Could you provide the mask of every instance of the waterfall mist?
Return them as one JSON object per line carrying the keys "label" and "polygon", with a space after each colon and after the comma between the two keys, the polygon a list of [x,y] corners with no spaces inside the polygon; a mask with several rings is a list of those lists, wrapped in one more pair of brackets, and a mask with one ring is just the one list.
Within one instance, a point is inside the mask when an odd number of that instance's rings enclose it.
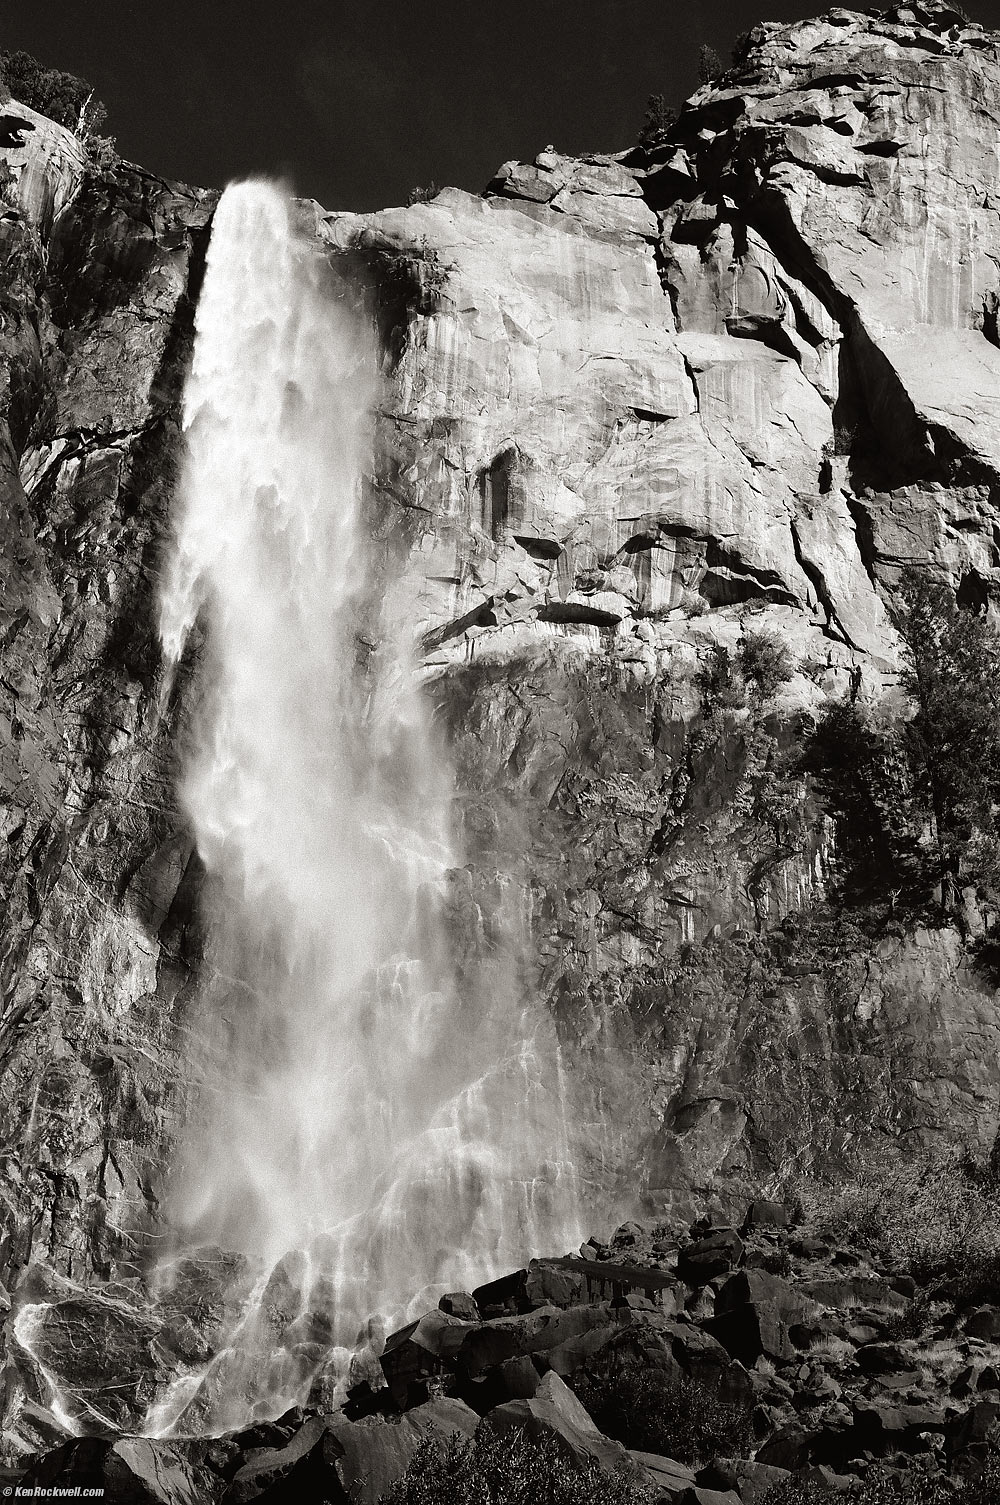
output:
{"label": "waterfall mist", "polygon": [[410,623],[394,619],[384,556],[366,531],[365,478],[372,470],[373,414],[380,393],[375,335],[334,265],[294,229],[292,203],[272,185],[250,182],[226,190],[215,219],[185,401],[186,453],[175,542],[162,597],[161,637],[168,662],[176,665],[197,632],[199,694],[180,793],[204,864],[205,959],[190,1025],[200,1076],[169,1184],[165,1213],[175,1246],[158,1276],[166,1288],[194,1251],[217,1248],[245,1255],[249,1279],[219,1351],[158,1398],[149,1431],[215,1431],[301,1403],[323,1377],[344,1376],[360,1332],[426,1307],[442,1290],[475,1283],[578,1239],[555,1042],[548,1019],[527,1000],[518,975],[516,925],[496,915],[472,975],[455,966],[447,898],[462,860],[451,831],[452,775],[413,662]]}

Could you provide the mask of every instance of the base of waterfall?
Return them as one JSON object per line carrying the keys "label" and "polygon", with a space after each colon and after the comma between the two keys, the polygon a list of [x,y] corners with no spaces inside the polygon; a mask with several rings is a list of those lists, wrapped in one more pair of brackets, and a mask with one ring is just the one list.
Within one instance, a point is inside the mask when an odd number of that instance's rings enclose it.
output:
{"label": "base of waterfall", "polygon": [[305,1404],[214,1438],[136,1436],[136,1418],[162,1378],[162,1367],[184,1359],[193,1374],[228,1317],[212,1303],[213,1262],[207,1251],[173,1284],[173,1308],[140,1313],[127,1286],[70,1294],[39,1283],[16,1315],[17,1361],[29,1397],[21,1407],[20,1436],[39,1452],[3,1476],[12,1489],[92,1488],[119,1505],[276,1505],[307,1500],[397,1505],[465,1498],[485,1467],[505,1502],[504,1469],[523,1481],[525,1468],[539,1467],[539,1489],[555,1469],[566,1500],[633,1505],[754,1502],[778,1485],[806,1503],[865,1482],[865,1500],[950,1499],[953,1484],[975,1505],[986,1505],[1000,1465],[993,1439],[1000,1422],[1000,1309],[965,1280],[921,1285],[900,1259],[886,1257],[884,1240],[839,1239],[830,1226],[796,1222],[782,1203],[755,1200],[739,1218],[622,1226],[607,1244],[592,1239],[573,1255],[539,1260],[470,1291],[452,1292],[385,1338],[372,1329],[334,1403],[317,1388]]}

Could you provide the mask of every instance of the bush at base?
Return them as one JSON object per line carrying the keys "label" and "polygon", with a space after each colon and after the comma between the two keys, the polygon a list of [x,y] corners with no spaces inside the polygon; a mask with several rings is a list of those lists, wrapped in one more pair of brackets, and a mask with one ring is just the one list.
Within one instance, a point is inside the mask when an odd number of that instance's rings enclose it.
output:
{"label": "bush at base", "polygon": [[555,1440],[535,1440],[517,1431],[498,1438],[488,1433],[468,1440],[454,1434],[446,1444],[431,1436],[422,1443],[403,1477],[382,1499],[382,1505],[651,1505],[654,1492],[623,1474],[607,1475],[593,1463],[581,1466],[569,1459]]}
{"label": "bush at base", "polygon": [[1000,1277],[1000,1193],[995,1166],[980,1167],[968,1156],[955,1151],[929,1151],[904,1158],[896,1153],[870,1147],[852,1172],[843,1173],[835,1186],[801,1179],[793,1190],[811,1232],[848,1245],[871,1248],[894,1267],[910,1273],[925,1288],[947,1279],[952,1293],[968,1305],[995,1300]]}
{"label": "bush at base", "polygon": [[574,1390],[600,1430],[633,1449],[664,1455],[684,1464],[698,1464],[717,1455],[747,1457],[754,1444],[749,1407],[720,1400],[710,1389],[691,1381],[677,1381],[660,1370],[630,1359],[611,1370],[580,1377],[574,1381]]}
{"label": "bush at base", "polygon": [[827,1488],[803,1484],[793,1478],[777,1486],[758,1498],[758,1505],[827,1505],[833,1497],[842,1505],[996,1505],[1000,1498],[1000,1456],[993,1453],[978,1476],[970,1481],[946,1478],[934,1473],[922,1474],[914,1470],[895,1476],[876,1469],[862,1483],[832,1497]]}

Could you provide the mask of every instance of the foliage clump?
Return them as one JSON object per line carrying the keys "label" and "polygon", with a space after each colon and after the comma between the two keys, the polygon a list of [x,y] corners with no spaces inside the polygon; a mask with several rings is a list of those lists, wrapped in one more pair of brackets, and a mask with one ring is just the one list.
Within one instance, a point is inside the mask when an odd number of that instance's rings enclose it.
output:
{"label": "foliage clump", "polygon": [[764,631],[749,629],[744,631],[735,653],[720,644],[712,644],[707,661],[696,677],[704,712],[710,714],[717,709],[741,709],[750,704],[759,704],[771,700],[780,688],[791,679],[794,669],[789,653],[783,644],[771,634]]}
{"label": "foliage clump", "polygon": [[501,1437],[485,1432],[467,1440],[455,1434],[443,1445],[431,1435],[421,1443],[404,1476],[382,1497],[381,1505],[540,1505],[651,1505],[653,1492],[623,1472],[607,1474],[594,1463],[578,1464],[554,1439],[529,1438],[523,1431],[515,1430]]}
{"label": "foliage clump", "polygon": [[406,202],[408,208],[416,205],[431,202],[441,191],[437,184],[433,182],[425,186],[416,186],[409,191]]}
{"label": "foliage clump", "polygon": [[[898,1473],[891,1473],[881,1467],[874,1467],[863,1481],[833,1496],[842,1505],[996,1505],[1000,1497],[1000,1454],[993,1450],[977,1476],[960,1482],[947,1479],[939,1473],[917,1467]],[[758,1497],[758,1505],[829,1505],[831,1495],[827,1487],[790,1477]]]}
{"label": "foliage clump", "polygon": [[651,150],[663,144],[666,140],[672,127],[676,124],[678,117],[677,110],[668,105],[662,92],[648,96],[643,124],[638,137],[638,144],[646,150]]}
{"label": "foliage clump", "polygon": [[737,651],[737,662],[744,682],[764,700],[772,698],[782,686],[790,680],[794,671],[791,659],[787,649],[778,639],[768,633],[751,629],[744,632]]}
{"label": "foliage clump", "polygon": [[898,626],[909,656],[900,682],[914,705],[914,714],[902,729],[904,753],[910,780],[911,798],[919,813],[931,819],[941,872],[959,873],[963,857],[970,856],[977,837],[990,838],[996,862],[996,811],[1000,789],[1000,639],[990,619],[959,607],[952,591],[916,572],[903,580],[903,609]]}
{"label": "foliage clump", "polygon": [[0,81],[6,98],[14,98],[66,128],[78,132],[82,127],[92,132],[98,132],[106,119],[106,107],[96,98],[91,84],[70,73],[46,67],[25,51],[0,51]]}
{"label": "foliage clump", "polygon": [[735,39],[731,51],[731,63],[736,68],[743,68],[747,63],[755,41],[755,27],[739,33]]}
{"label": "foliage clump", "polygon": [[794,1189],[803,1217],[813,1232],[849,1246],[859,1245],[874,1250],[882,1260],[911,1274],[922,1286],[948,1280],[951,1294],[974,1301],[979,1291],[996,1284],[1000,1269],[1000,1190],[993,1169],[980,1166],[966,1154],[951,1150],[906,1156],[866,1152],[863,1163],[832,1187],[826,1183],[803,1181]]}
{"label": "foliage clump", "polygon": [[107,114],[105,105],[95,96],[92,86],[86,81],[70,73],[46,67],[25,51],[0,51],[0,103],[13,98],[74,133],[87,152],[90,172],[98,174],[111,170],[119,161],[114,138],[101,133]]}
{"label": "foliage clump", "polygon": [[699,50],[699,58],[698,71],[699,83],[703,85],[712,82],[718,78],[725,72],[725,64],[719,52],[712,46],[708,44],[702,44]]}
{"label": "foliage clump", "polygon": [[954,909],[957,888],[971,884],[992,901],[1000,890],[1000,640],[991,619],[959,606],[953,591],[916,570],[903,576],[896,624],[905,654],[900,686],[908,701],[905,714],[892,718],[858,704],[833,706],[817,727],[810,757],[813,770],[823,778],[841,829],[841,845],[850,865],[849,883],[862,893],[875,886],[901,893],[913,904],[927,901],[935,890],[945,911]]}
{"label": "foliage clump", "polygon": [[720,710],[744,708],[746,703],[745,688],[739,675],[735,659],[728,648],[719,644],[712,644],[706,660],[695,675],[695,683],[700,695],[703,714],[709,716]]}
{"label": "foliage clump", "polygon": [[702,1463],[715,1456],[747,1457],[754,1446],[750,1407],[722,1399],[714,1391],[693,1381],[679,1379],[637,1358],[621,1357],[573,1380],[575,1391],[600,1430],[631,1448],[667,1456],[686,1464]]}

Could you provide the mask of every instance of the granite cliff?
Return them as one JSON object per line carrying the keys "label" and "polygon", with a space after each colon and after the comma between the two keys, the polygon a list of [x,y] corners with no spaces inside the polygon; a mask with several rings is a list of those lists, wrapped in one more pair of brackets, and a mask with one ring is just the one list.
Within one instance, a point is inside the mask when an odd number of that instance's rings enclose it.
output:
{"label": "granite cliff", "polygon": [[[903,566],[930,570],[973,604],[987,601],[1000,564],[1000,40],[942,4],[757,27],[732,71],[691,97],[667,139],[646,151],[504,164],[482,197],[447,188],[430,202],[361,217],[301,205],[304,224],[351,272],[379,327],[386,375],[370,504],[387,576],[422,635],[428,684],[453,745],[466,863],[454,876],[453,927],[471,962],[500,886],[514,894],[531,937],[532,982],[554,1012],[564,1043],[595,1227],[641,1207],[662,1216],[815,1168],[836,1172],[851,1147],[886,1139],[992,1148],[1000,1113],[996,990],[953,924],[861,929],[831,901],[838,835],[820,794],[788,761],[810,718],[833,697],[892,698],[900,661],[890,610]],[[0,1275],[12,1299],[5,1387],[8,1430],[29,1450],[56,1437],[45,1359],[126,1428],[193,1339],[161,1318],[135,1326],[165,1160],[185,1103],[184,1012],[199,967],[199,861],[173,793],[190,681],[165,697],[154,609],[180,449],[179,402],[215,197],[125,165],[98,171],[70,133],[12,101],[0,122],[3,556],[0,781],[3,881],[0,1118],[4,1151]],[[735,651],[751,632],[780,638],[795,669],[775,693],[710,713],[696,679],[718,645]],[[63,1303],[63,1329],[43,1342],[15,1327],[18,1308],[43,1299]]]}

